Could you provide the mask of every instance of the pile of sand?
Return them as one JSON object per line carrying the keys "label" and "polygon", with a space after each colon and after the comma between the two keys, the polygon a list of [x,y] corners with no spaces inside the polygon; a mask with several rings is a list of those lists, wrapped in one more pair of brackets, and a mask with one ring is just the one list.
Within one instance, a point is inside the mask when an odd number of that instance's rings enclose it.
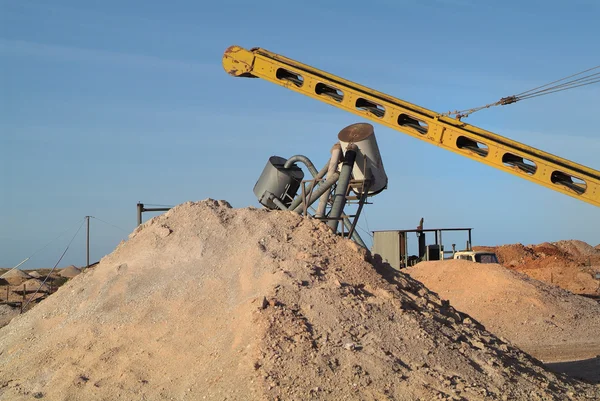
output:
{"label": "pile of sand", "polygon": [[43,276],[40,273],[34,270],[35,271],[32,271],[28,272],[29,275],[34,278],[40,278]]}
{"label": "pile of sand", "polygon": [[596,249],[592,246],[582,241],[578,240],[564,240],[552,243],[560,249],[573,256],[577,258],[583,258],[583,259],[591,257],[600,257],[600,251]]}
{"label": "pile of sand", "polygon": [[209,201],[182,204],[140,226],[127,240],[95,267],[69,281],[45,301],[0,330],[0,395],[11,400],[38,398],[56,399],[303,400],[527,399],[532,400],[580,400],[600,397],[600,388],[560,378],[542,368],[541,363],[486,331],[480,324],[453,309],[411,277],[369,262],[370,257],[352,242],[333,235],[322,223],[287,212],[231,208],[225,202]]}
{"label": "pile of sand", "polygon": [[441,298],[449,300],[453,306],[478,320],[490,331],[509,340],[522,349],[539,359],[547,361],[556,361],[592,358],[600,354],[600,304],[593,300],[575,295],[560,288],[532,279],[524,274],[516,272],[495,264],[482,264],[458,260],[435,262],[422,262],[406,270],[412,277],[422,282],[431,290],[439,294]]}
{"label": "pile of sand", "polygon": [[514,270],[522,272],[537,280],[543,281],[549,284],[560,287],[576,294],[589,295],[600,295],[600,284],[594,274],[600,272],[600,251],[582,241],[574,240],[565,240],[552,243],[547,242],[536,245],[525,246],[521,244],[504,245],[495,247],[473,247],[477,250],[486,250],[495,252],[498,256],[499,262],[504,266]]}
{"label": "pile of sand", "polygon": [[19,269],[12,269],[0,276],[0,279],[3,279],[11,285],[19,285],[31,278],[31,276]]}
{"label": "pile of sand", "polygon": [[61,277],[68,278],[72,278],[80,274],[81,270],[75,266],[72,265],[60,270],[61,271],[57,274]]}
{"label": "pile of sand", "polygon": [[[13,318],[19,314],[20,310],[19,308],[15,307],[5,304],[1,305],[0,306],[0,328],[3,327],[9,323]],[[1,396],[2,392],[0,389],[0,394]]]}
{"label": "pile of sand", "polygon": [[26,286],[26,291],[29,293],[37,292],[42,293],[49,293],[51,288],[40,280],[35,278],[32,278],[22,283],[21,286]]}

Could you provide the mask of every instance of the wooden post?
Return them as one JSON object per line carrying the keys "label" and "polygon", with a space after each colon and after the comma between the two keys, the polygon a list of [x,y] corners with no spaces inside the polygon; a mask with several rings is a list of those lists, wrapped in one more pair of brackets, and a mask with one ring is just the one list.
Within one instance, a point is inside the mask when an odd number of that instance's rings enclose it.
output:
{"label": "wooden post", "polygon": [[21,313],[23,313],[23,308],[25,303],[26,297],[26,284],[23,284],[23,290],[21,306]]}

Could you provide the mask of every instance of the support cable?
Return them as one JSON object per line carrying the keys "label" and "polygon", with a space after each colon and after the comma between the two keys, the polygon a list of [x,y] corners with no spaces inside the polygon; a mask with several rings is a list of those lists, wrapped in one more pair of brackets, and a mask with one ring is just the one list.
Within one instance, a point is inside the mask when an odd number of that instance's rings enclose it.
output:
{"label": "support cable", "polygon": [[74,235],[63,252],[59,259],[51,270],[46,276],[42,282],[39,287],[35,292],[29,299],[22,307],[21,310],[24,310],[34,298],[41,289],[45,284],[50,276],[54,271],[65,255],[73,241],[81,229],[81,228],[85,222],[85,218],[81,223],[79,227]]}
{"label": "support cable", "polygon": [[[600,64],[599,65],[580,72],[557,80],[544,85],[542,85],[524,92],[520,93],[514,96],[522,96],[526,94],[545,87],[576,76],[581,74],[587,72],[600,68]],[[592,76],[596,75],[600,74],[600,73],[595,73],[590,75]],[[583,78],[579,78],[581,79],[585,78],[584,76]]]}
{"label": "support cable", "polygon": [[57,236],[53,239],[47,243],[41,248],[37,250],[28,257],[15,266],[13,267],[5,273],[3,274],[5,274],[17,268],[26,262],[40,252],[46,248],[52,243],[62,236],[66,233],[72,230],[72,227],[62,232]]}
{"label": "support cable", "polygon": [[589,85],[600,82],[600,72],[597,72],[564,82],[561,82],[581,74],[595,70],[600,68],[599,65],[575,74],[562,78],[515,95],[504,97],[498,101],[481,106],[469,109],[451,111],[440,114],[446,116],[455,115],[455,118],[459,120],[483,109],[501,105],[507,105],[515,102],[540,96],[563,91],[569,89]]}
{"label": "support cable", "polygon": [[123,228],[110,223],[96,217],[92,216],[90,216],[90,217],[103,223],[118,229],[124,232],[128,233],[129,231]]}

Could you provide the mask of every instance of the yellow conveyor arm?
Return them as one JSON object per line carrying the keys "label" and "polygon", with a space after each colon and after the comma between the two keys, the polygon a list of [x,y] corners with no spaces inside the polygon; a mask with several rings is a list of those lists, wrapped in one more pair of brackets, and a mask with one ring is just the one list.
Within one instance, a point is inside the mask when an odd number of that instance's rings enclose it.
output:
{"label": "yellow conveyor arm", "polygon": [[600,206],[600,172],[590,168],[542,151],[474,126],[366,87],[293,60],[260,48],[248,50],[237,46],[231,46],[225,51],[222,62],[225,69],[232,76],[261,78],[368,119],[435,145],[507,172],[594,205]]}

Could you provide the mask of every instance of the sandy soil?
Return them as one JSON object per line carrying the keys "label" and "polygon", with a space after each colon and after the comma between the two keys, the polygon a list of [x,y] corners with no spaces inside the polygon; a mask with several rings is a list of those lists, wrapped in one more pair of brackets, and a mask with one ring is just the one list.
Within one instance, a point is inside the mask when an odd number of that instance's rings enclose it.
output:
{"label": "sandy soil", "polygon": [[[437,262],[422,262],[407,270],[410,275],[423,283],[458,309],[469,314],[482,323],[491,331],[510,340],[529,353],[542,360],[586,359],[600,354],[600,316],[600,304],[592,299],[576,295],[557,287],[532,279],[524,274],[516,272],[495,264],[482,264],[459,260],[450,260]],[[569,354],[561,357],[562,347]],[[549,358],[547,351],[555,356]]]}
{"label": "sandy soil", "polygon": [[370,255],[350,241],[335,236],[322,223],[287,212],[230,208],[227,202],[210,200],[180,205],[140,226],[125,242],[93,268],[78,275],[44,301],[0,330],[0,400],[48,399],[53,400],[355,400],[422,400],[441,399],[464,400],[585,400],[600,398],[600,388],[551,373],[537,360],[488,331],[472,317],[459,312],[410,276],[393,271],[371,259]]}
{"label": "sandy soil", "polygon": [[[523,273],[516,272],[495,264],[478,264],[465,261],[453,260],[440,262],[424,262],[406,270],[410,275],[423,283],[443,299],[448,299],[453,306],[480,321],[488,330],[508,340],[554,369],[569,368],[561,371],[571,373],[576,377],[597,378],[600,370],[585,373],[582,369],[597,366],[596,358],[600,353],[600,305],[597,301],[573,294],[565,290],[531,278]],[[591,361],[587,363],[578,362],[586,360]],[[559,364],[556,362],[573,362]]]}

